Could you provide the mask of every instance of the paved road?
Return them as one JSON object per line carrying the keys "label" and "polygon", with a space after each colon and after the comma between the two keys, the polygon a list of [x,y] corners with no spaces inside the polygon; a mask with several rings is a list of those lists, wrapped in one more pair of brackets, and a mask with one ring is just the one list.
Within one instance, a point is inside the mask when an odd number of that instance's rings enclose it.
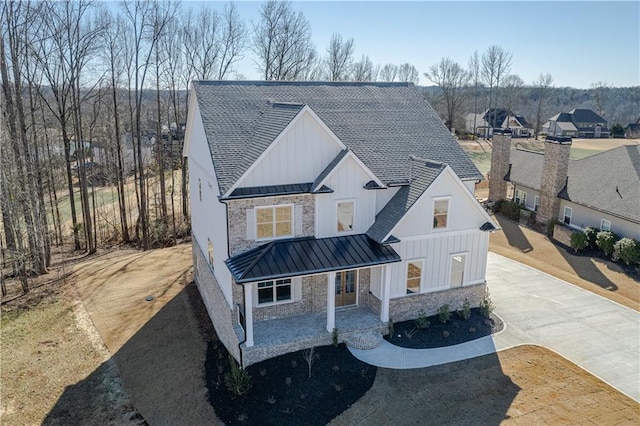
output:
{"label": "paved road", "polygon": [[640,313],[517,262],[493,253],[489,253],[487,277],[492,299],[497,307],[495,311],[504,321],[507,327],[499,334],[463,344],[445,348],[420,350],[400,348],[385,342],[378,348],[369,351],[351,350],[354,355],[364,361],[381,367],[401,369],[427,367],[483,355],[521,344],[535,344],[544,346],[560,354],[634,399],[640,402]]}

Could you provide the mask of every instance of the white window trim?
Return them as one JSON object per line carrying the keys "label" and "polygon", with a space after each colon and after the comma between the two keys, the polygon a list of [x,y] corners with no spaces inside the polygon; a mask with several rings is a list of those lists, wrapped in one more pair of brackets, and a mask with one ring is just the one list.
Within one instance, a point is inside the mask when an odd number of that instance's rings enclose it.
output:
{"label": "white window trim", "polygon": [[519,189],[516,189],[515,202],[522,206],[526,206],[527,194],[527,192]]}
{"label": "white window trim", "polygon": [[[443,196],[441,197],[432,197],[432,206],[430,222],[431,231],[440,232],[448,230],[450,228],[450,224],[451,202],[452,196]],[[435,203],[438,201],[448,201],[447,208],[447,219],[446,226],[442,227],[434,227],[433,220],[435,217]]]}
{"label": "white window trim", "polygon": [[[296,281],[294,277],[289,278],[285,278],[269,280],[257,282],[252,285],[253,289],[254,303],[253,303],[255,308],[259,308],[287,304],[295,302],[297,300],[295,296],[295,289]],[[292,282],[290,283],[291,289],[291,298],[287,300],[277,301],[266,303],[259,303],[258,285],[259,283],[268,282],[273,282],[275,287],[275,282],[281,280],[285,280],[288,279]],[[275,296],[275,289],[274,291],[274,298]]]}
{"label": "white window trim", "polygon": [[534,197],[534,201],[533,210],[536,211],[539,209],[540,202],[540,198],[539,195],[535,195]]}
{"label": "white window trim", "polygon": [[[339,199],[335,200],[335,218],[334,225],[336,226],[335,233],[339,235],[351,234],[355,233],[356,229],[356,211],[357,207],[356,199],[352,198],[347,198],[345,199]],[[344,203],[347,202],[353,202],[353,221],[352,230],[340,231],[337,229],[338,223],[338,203]]]}
{"label": "white window trim", "polygon": [[[611,229],[611,221],[603,218],[602,220],[601,218],[600,230],[605,231],[610,231]],[[605,229],[604,224],[607,223],[608,223],[608,225],[607,229]]]}
{"label": "white window trim", "polygon": [[453,257],[460,256],[464,256],[465,260],[464,261],[463,277],[462,282],[460,288],[464,287],[468,284],[465,279],[467,276],[468,263],[467,260],[469,257],[469,251],[453,253],[449,254],[448,276],[447,283],[447,289],[456,288],[451,286],[451,270],[453,263]]}
{"label": "white window trim", "polygon": [[[572,220],[573,208],[568,206],[565,206],[563,210],[562,223],[566,225],[570,225],[572,224]],[[568,217],[569,217],[569,223],[565,222],[565,218]],[[570,213],[568,214],[567,215],[567,210]]]}
{"label": "white window trim", "polygon": [[[413,296],[418,295],[423,293],[424,283],[424,265],[425,263],[423,258],[417,258],[415,259],[409,259],[405,261],[404,274],[404,286],[405,296]],[[408,282],[408,267],[410,263],[421,263],[420,272],[421,270],[420,277],[420,284],[419,289],[417,293],[408,293],[407,280]]]}
{"label": "white window trim", "polygon": [[[280,205],[258,206],[254,207],[254,224],[253,224],[255,232],[255,241],[268,241],[291,238],[295,236],[295,204],[278,204]],[[279,236],[264,237],[262,238],[258,237],[258,224],[257,220],[258,216],[258,210],[272,208],[274,215],[274,234],[275,232],[275,207],[291,207],[291,235]]]}

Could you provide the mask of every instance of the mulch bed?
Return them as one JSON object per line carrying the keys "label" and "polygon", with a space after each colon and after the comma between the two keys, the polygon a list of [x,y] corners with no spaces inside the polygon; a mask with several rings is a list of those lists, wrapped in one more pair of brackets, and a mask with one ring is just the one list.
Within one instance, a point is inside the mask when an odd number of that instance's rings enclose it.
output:
{"label": "mulch bed", "polygon": [[492,314],[489,319],[481,314],[480,308],[471,309],[471,316],[466,321],[458,313],[452,312],[449,321],[445,323],[440,322],[439,317],[435,315],[427,318],[429,322],[428,328],[419,329],[414,320],[394,323],[393,336],[385,336],[386,340],[397,346],[416,349],[435,348],[454,345],[470,341],[499,332],[504,328],[503,322],[496,316]]}
{"label": "mulch bed", "polygon": [[302,351],[287,354],[258,363],[246,369],[251,378],[252,387],[245,396],[236,396],[225,386],[225,375],[231,370],[227,351],[218,340],[208,344],[206,366],[206,380],[209,393],[209,399],[219,419],[228,425],[236,424],[253,425],[324,425],[348,408],[365,394],[371,387],[376,376],[377,368],[360,361],[351,355],[345,345],[319,347],[314,350],[317,355],[311,369],[311,378],[309,378],[309,367]]}

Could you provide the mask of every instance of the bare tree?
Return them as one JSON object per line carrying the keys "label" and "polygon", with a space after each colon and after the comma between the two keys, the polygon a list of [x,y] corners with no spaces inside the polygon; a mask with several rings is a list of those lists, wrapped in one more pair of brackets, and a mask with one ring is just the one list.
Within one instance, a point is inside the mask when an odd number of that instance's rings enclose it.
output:
{"label": "bare tree", "polygon": [[378,75],[381,81],[388,82],[392,82],[397,81],[398,73],[398,66],[388,63],[381,67]]}
{"label": "bare tree", "polygon": [[468,92],[466,89],[470,77],[463,67],[449,58],[442,58],[440,62],[431,66],[428,73],[424,73],[425,77],[441,88],[446,106],[446,116],[445,123],[450,129],[453,125],[457,116],[458,110],[463,103]]}
{"label": "bare tree", "polygon": [[510,74],[503,79],[503,104],[507,112],[507,128],[511,127],[510,119],[514,111],[513,111],[520,101],[522,90],[524,86],[524,82],[518,75]]}
{"label": "bare tree", "polygon": [[357,81],[375,81],[377,77],[377,72],[368,56],[362,55],[361,59],[353,64],[352,69],[352,80]]}
{"label": "bare tree", "polygon": [[417,85],[419,82],[419,73],[417,69],[412,65],[408,63],[403,63],[398,68],[398,81],[405,82],[409,82],[413,83]]}
{"label": "bare tree", "polygon": [[296,13],[292,10],[291,3],[287,1],[269,0],[261,5],[259,21],[253,23],[253,29],[252,48],[256,56],[255,61],[259,71],[265,80],[295,80],[303,76],[306,68],[315,61],[317,54],[311,39],[311,28],[308,21],[301,12]]}
{"label": "bare tree", "polygon": [[477,123],[478,105],[478,101],[481,73],[480,75],[481,68],[481,64],[479,56],[477,49],[471,56],[468,63],[468,71],[470,82],[474,88],[474,106],[473,111],[474,115],[473,130],[474,139],[477,132]]}
{"label": "bare tree", "polygon": [[593,92],[593,97],[596,109],[599,115],[603,117],[604,109],[604,105],[606,101],[608,89],[608,85],[606,81],[599,81],[590,85]]}
{"label": "bare tree", "polygon": [[542,116],[544,105],[550,97],[553,79],[549,73],[545,74],[541,73],[536,81],[533,83],[535,99],[537,103],[536,111],[535,138],[538,139],[542,124]]}
{"label": "bare tree", "polygon": [[[512,54],[508,51],[497,45],[492,45],[483,53],[481,61],[482,63],[482,77],[485,83],[489,86],[488,101],[488,109],[494,108],[498,106],[498,90],[500,86],[500,82],[510,71],[512,59]],[[494,122],[490,125],[496,125]]]}
{"label": "bare tree", "polygon": [[221,80],[226,78],[228,74],[232,69],[234,64],[242,59],[243,57],[247,39],[246,27],[240,16],[234,3],[230,3],[225,6],[222,22],[224,26],[222,32],[221,47],[221,51],[217,78]]}
{"label": "bare tree", "polygon": [[329,46],[326,51],[327,55],[324,61],[327,76],[329,81],[343,81],[348,79],[350,75],[353,62],[353,54],[355,49],[353,37],[345,40],[339,33],[333,33],[329,42]]}

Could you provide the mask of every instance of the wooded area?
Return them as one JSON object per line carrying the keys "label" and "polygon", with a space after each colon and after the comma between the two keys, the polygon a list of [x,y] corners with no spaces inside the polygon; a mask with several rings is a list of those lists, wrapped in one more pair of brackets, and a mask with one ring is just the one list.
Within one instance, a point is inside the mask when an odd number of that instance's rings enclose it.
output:
{"label": "wooded area", "polygon": [[[324,51],[313,45],[310,22],[288,2],[266,1],[260,5],[259,18],[250,22],[241,17],[235,4],[205,5],[198,9],[173,1],[123,1],[117,4],[88,1],[29,1],[5,1],[0,4],[0,112],[0,209],[2,214],[0,244],[3,295],[6,274],[19,278],[26,293],[30,276],[45,273],[51,264],[52,249],[93,253],[101,246],[126,243],[145,249],[173,244],[190,231],[187,165],[181,156],[188,106],[188,86],[191,79],[244,79],[235,67],[244,56],[251,56],[261,77],[268,80],[405,81],[419,84],[419,72],[412,64],[374,64],[367,54],[355,59],[356,41],[335,32]],[[475,52],[466,68],[445,57],[423,74],[438,87],[425,88],[425,93],[449,126],[454,126],[464,112],[508,105],[510,110],[521,111],[523,98],[537,109],[537,123],[548,118],[545,113],[559,89],[551,89],[552,77],[547,73],[527,88],[521,78],[509,74],[513,54],[498,46],[490,46],[481,54]],[[622,107],[609,96],[614,90],[601,83],[587,95],[608,119],[607,107],[624,108],[614,120],[630,119],[638,98],[637,89]],[[583,106],[569,95],[575,107]]]}

